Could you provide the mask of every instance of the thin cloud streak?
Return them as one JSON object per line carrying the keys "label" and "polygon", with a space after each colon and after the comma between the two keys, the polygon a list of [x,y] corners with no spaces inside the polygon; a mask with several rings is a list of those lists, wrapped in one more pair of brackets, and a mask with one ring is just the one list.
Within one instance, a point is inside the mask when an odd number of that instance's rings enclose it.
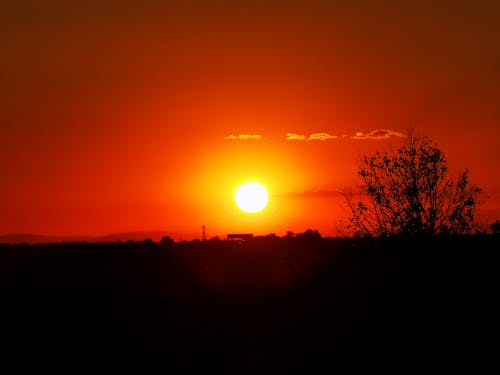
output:
{"label": "thin cloud streak", "polygon": [[[361,132],[357,132],[353,135],[344,134],[339,136],[324,132],[313,133],[306,135],[295,133],[286,133],[286,141],[324,141],[338,139],[367,140],[384,140],[393,137],[398,137],[403,138],[407,136],[400,132],[388,129],[378,129],[367,133]],[[234,141],[261,141],[267,139],[265,136],[258,134],[238,134],[236,135],[232,134],[224,137],[224,139]]]}
{"label": "thin cloud streak", "polygon": [[393,137],[398,137],[402,138],[406,137],[406,135],[400,132],[395,131],[386,129],[379,129],[369,133],[357,132],[355,135],[351,136],[351,139],[360,140],[368,139],[377,140],[382,140],[387,139]]}
{"label": "thin cloud streak", "polygon": [[322,141],[330,139],[335,139],[339,137],[337,136],[322,132],[320,133],[313,133],[308,136],[303,135],[301,134],[291,133],[287,133],[286,136],[286,140],[290,140],[295,141],[293,140],[302,141],[313,141],[317,140]]}
{"label": "thin cloud streak", "polygon": [[286,140],[297,140],[301,141],[303,140],[307,140],[307,137],[303,135],[292,133],[287,133],[286,136]]}
{"label": "thin cloud streak", "polygon": [[365,140],[367,139],[372,140],[383,140],[388,139],[392,137],[398,137],[403,138],[407,136],[400,132],[392,130],[386,129],[378,129],[368,133],[358,132],[353,135],[344,134],[341,136],[333,135],[325,132],[313,133],[308,136],[300,134],[292,133],[286,133],[286,140],[293,141],[322,141],[341,138],[342,139]]}
{"label": "thin cloud streak", "polygon": [[330,139],[337,139],[338,137],[338,136],[325,133],[321,132],[323,133],[314,133],[309,136],[308,140],[318,140],[322,141]]}
{"label": "thin cloud streak", "polygon": [[242,141],[251,140],[256,140],[260,141],[266,139],[265,137],[259,134],[240,134],[238,135],[229,135],[224,137],[224,139],[229,140],[244,140]]}

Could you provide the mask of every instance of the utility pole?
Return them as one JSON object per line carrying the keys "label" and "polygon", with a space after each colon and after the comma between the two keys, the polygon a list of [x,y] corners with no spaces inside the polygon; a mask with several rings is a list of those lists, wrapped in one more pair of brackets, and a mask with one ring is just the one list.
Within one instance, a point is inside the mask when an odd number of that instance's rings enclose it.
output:
{"label": "utility pole", "polygon": [[205,225],[202,225],[202,240],[205,241],[206,241],[206,234],[205,229],[206,229]]}

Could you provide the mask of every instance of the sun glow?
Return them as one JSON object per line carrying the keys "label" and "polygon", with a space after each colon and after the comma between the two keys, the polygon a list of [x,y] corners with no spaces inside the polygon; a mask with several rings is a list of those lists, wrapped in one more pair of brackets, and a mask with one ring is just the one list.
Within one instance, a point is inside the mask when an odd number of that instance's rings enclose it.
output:
{"label": "sun glow", "polygon": [[249,213],[255,213],[263,210],[267,206],[268,200],[268,193],[265,187],[259,183],[253,182],[249,182],[242,185],[236,190],[235,195],[235,200],[238,207],[243,211]]}

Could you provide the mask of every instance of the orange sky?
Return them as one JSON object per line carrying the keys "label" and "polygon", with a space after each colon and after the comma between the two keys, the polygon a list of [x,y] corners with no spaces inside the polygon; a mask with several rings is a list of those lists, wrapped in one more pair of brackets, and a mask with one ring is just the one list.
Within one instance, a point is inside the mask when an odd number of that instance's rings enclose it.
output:
{"label": "orange sky", "polygon": [[[437,141],[454,169],[469,168],[473,181],[483,187],[490,198],[484,207],[487,214],[500,213],[500,184],[498,180],[500,120],[500,8],[495,1],[389,1],[248,1],[66,1],[48,0],[0,4],[0,83],[0,233],[92,234],[159,229],[177,233],[179,239],[199,236],[204,223],[209,237],[239,230],[265,234],[318,229],[324,235],[334,235],[340,211],[337,190],[353,183],[357,156],[401,143],[400,134],[412,129]],[[247,180],[259,180],[270,189],[270,206],[261,214],[247,217],[234,208],[233,194],[238,184]],[[367,135],[382,128],[386,137],[354,137],[358,132]],[[257,139],[234,139],[241,135],[258,135]]]}

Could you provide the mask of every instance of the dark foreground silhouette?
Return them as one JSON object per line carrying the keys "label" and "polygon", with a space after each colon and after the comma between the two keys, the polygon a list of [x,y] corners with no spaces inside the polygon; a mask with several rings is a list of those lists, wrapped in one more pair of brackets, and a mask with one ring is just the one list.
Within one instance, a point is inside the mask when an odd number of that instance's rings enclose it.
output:
{"label": "dark foreground silhouette", "polygon": [[450,373],[460,370],[470,373],[498,373],[497,357],[500,353],[500,242],[497,236],[438,238],[417,241],[398,238],[384,240],[320,238],[313,232],[282,239],[268,236],[241,243],[216,240],[175,243],[166,238],[161,244],[152,241],[103,244],[0,245],[0,369],[1,373],[52,374],[136,373],[141,374],[214,370],[220,373],[397,373]]}

